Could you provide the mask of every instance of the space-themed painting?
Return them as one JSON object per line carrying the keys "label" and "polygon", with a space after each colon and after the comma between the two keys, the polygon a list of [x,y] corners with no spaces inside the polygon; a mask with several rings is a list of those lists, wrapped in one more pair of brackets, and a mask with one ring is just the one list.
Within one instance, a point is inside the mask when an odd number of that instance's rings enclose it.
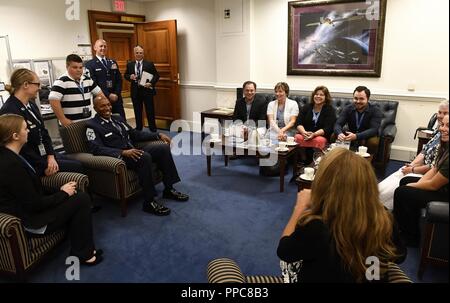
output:
{"label": "space-themed painting", "polygon": [[384,25],[386,6],[386,0],[307,0],[301,1],[289,2],[288,55],[287,75],[323,75],[380,77],[381,71]]}

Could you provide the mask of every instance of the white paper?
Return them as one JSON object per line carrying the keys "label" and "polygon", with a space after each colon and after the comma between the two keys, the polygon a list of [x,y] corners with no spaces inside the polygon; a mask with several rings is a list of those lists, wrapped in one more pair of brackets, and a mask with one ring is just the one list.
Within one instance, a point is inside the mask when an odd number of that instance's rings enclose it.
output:
{"label": "white paper", "polygon": [[151,81],[153,79],[153,75],[145,71],[143,71],[141,77],[141,79],[139,83],[140,85],[145,86],[146,83]]}

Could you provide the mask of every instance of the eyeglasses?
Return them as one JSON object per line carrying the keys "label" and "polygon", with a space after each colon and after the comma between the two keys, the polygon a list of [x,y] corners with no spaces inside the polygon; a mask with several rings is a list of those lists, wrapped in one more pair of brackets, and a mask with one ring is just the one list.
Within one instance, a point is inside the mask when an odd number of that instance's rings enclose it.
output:
{"label": "eyeglasses", "polygon": [[29,84],[33,84],[38,86],[39,89],[41,87],[41,83],[39,82],[28,82]]}

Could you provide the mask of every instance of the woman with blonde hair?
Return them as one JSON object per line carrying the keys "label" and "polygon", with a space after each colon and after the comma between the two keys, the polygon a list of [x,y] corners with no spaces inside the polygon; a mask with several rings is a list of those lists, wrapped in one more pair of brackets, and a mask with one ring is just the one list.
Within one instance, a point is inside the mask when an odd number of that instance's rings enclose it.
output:
{"label": "woman with blonde hair", "polygon": [[45,126],[44,121],[36,104],[32,101],[36,96],[39,91],[41,85],[39,77],[33,71],[23,68],[15,70],[12,74],[10,80],[10,85],[6,85],[6,88],[11,95],[0,110],[0,115],[7,113],[21,115],[25,120],[29,131],[28,142],[22,147],[21,154],[34,168],[39,176],[50,176],[60,171],[84,173],[84,169],[80,162],[68,158],[54,151],[53,144],[48,131]]}
{"label": "woman with blonde hair", "polygon": [[19,154],[22,147],[27,142],[29,130],[23,117],[13,114],[0,115],[0,211],[20,218],[25,229],[31,236],[48,234],[66,228],[71,242],[71,254],[79,258],[81,264],[93,266],[103,261],[102,250],[95,250],[93,236],[90,197],[84,193],[76,193],[76,182],[69,182],[63,185],[58,192],[51,195],[44,195],[40,181],[35,169],[26,159]]}
{"label": "woman with blonde hair", "polygon": [[[399,255],[393,241],[393,220],[391,215],[387,212],[379,201],[378,196],[377,180],[369,161],[357,155],[353,152],[342,148],[336,148],[324,156],[316,173],[311,190],[303,190],[298,195],[296,205],[280,240],[277,252],[280,259],[288,264],[285,272],[289,277],[289,282],[369,282],[366,278],[367,260],[379,260],[382,265],[396,260]],[[385,278],[383,267],[380,267],[381,279]]]}

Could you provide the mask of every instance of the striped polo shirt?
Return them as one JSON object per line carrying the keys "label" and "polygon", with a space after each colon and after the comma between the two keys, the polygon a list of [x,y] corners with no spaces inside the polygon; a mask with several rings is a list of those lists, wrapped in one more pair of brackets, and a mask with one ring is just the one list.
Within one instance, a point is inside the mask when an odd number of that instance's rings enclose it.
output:
{"label": "striped polo shirt", "polygon": [[[91,95],[98,95],[102,90],[96,85],[92,79],[84,75],[82,75],[80,82],[77,82],[66,73],[54,82],[49,96],[49,100],[56,100],[60,101],[64,114],[67,118],[74,121],[87,119],[91,117],[92,113],[92,108]],[[82,114],[84,110],[86,113]]]}

